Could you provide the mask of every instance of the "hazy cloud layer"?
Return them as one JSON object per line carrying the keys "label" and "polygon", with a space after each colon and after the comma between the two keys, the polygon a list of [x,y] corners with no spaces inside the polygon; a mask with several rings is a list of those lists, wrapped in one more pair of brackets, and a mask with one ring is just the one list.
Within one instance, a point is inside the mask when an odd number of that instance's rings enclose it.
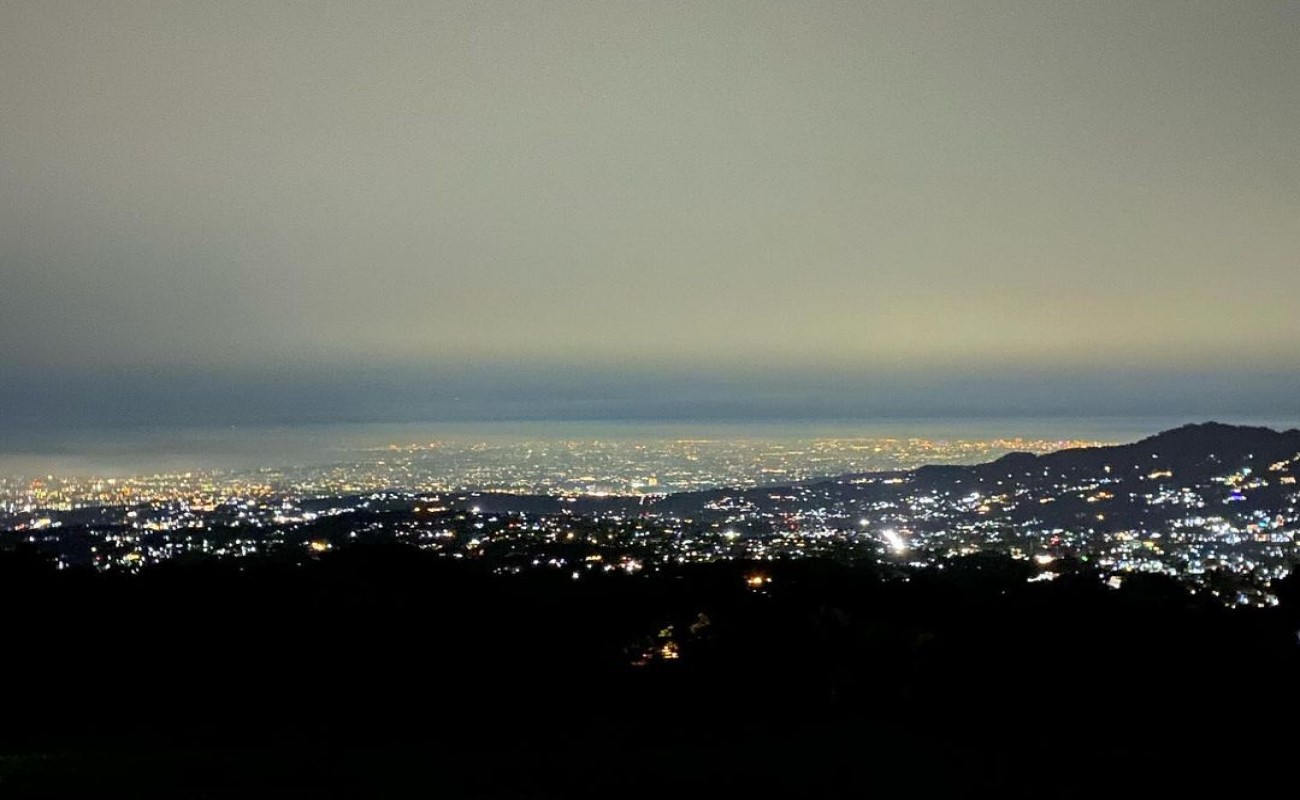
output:
{"label": "hazy cloud layer", "polygon": [[[1102,382],[1119,375],[1110,395],[1150,398],[1133,375],[1172,368],[1229,382],[1185,385],[1248,403],[1286,404],[1277,381],[1300,365],[1300,147],[1300,6],[1281,2],[426,3],[264,2],[91,3],[42,1],[0,4],[0,366],[10,378],[8,419],[85,418],[86,397],[61,407],[51,369],[70,385],[103,385],[101,408],[130,416],[163,390],[193,405],[169,413],[228,418],[253,413],[420,415],[452,413],[421,380],[464,381],[511,413],[572,415],[586,408],[645,410],[704,381],[714,406],[831,413],[855,402],[840,377],[932,367],[967,376],[1032,367],[1040,377],[964,406],[1021,404],[1030,385],[1048,407],[1076,404],[1080,370]],[[882,406],[911,406],[943,378],[910,377],[873,385]],[[300,387],[267,389],[259,375],[298,375]],[[365,373],[366,366],[396,378],[388,400]],[[772,378],[702,378],[717,366]],[[511,363],[549,364],[522,382]],[[582,364],[586,378],[568,384],[563,364]],[[785,401],[754,400],[768,387]]]}
{"label": "hazy cloud layer", "polygon": [[75,429],[210,425],[279,425],[301,423],[531,420],[862,420],[981,417],[1157,417],[1169,420],[1255,420],[1290,426],[1300,424],[1294,397],[1300,396],[1300,374],[1290,371],[1189,372],[1014,370],[970,372],[781,370],[647,370],[498,364],[424,370],[409,368],[347,368],[325,372],[293,369],[183,370],[28,374],[0,385],[0,451],[17,442],[42,440],[52,427]]}

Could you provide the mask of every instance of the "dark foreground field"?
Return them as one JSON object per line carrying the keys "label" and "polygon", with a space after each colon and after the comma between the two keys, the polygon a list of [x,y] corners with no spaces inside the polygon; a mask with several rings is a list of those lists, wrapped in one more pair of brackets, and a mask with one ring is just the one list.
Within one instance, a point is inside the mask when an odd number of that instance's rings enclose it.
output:
{"label": "dark foreground field", "polygon": [[0,727],[0,796],[303,797],[840,796],[915,794],[1094,795],[1099,791],[1285,787],[1291,778],[1300,665],[1292,584],[1280,587],[1284,605],[1270,610],[1227,610],[1156,578],[1130,580],[1117,592],[1087,573],[1029,585],[1022,563],[975,556],[941,572],[882,577],[871,566],[805,562],[688,567],[649,575],[570,578],[568,571],[497,577],[481,565],[433,559],[415,550],[372,546],[344,550],[307,563],[215,562],[158,568],[133,577],[53,571],[18,553],[0,558],[0,598],[5,610]]}

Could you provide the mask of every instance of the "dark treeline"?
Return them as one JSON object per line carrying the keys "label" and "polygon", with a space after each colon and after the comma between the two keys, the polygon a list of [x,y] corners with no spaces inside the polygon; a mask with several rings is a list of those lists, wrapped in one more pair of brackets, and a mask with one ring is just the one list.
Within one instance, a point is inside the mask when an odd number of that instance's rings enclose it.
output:
{"label": "dark treeline", "polygon": [[164,565],[133,576],[61,571],[19,551],[0,557],[0,598],[5,608],[0,796],[119,791],[154,796],[232,796],[246,793],[475,796],[654,795],[698,790],[800,796],[858,796],[883,787],[913,791],[1082,794],[1138,777],[1151,787],[1285,777],[1298,664],[1295,581],[1282,585],[1283,606],[1267,610],[1229,610],[1160,578],[1132,577],[1117,591],[1085,571],[1030,585],[1024,563],[979,555],[944,570],[882,577],[872,565],[800,561],[771,564],[721,563],[634,576],[542,571],[502,577],[483,564],[435,558],[410,548],[376,545],[344,549],[307,562],[247,560]]}

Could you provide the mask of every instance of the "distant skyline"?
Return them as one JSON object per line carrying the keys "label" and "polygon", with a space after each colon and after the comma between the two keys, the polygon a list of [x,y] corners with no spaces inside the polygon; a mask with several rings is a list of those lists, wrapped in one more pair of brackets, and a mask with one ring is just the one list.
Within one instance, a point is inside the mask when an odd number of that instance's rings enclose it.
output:
{"label": "distant skyline", "polygon": [[506,419],[722,419],[1147,415],[1293,419],[1300,390],[1300,47],[1300,4],[1277,2],[439,3],[41,2],[0,3],[0,435],[64,426]]}

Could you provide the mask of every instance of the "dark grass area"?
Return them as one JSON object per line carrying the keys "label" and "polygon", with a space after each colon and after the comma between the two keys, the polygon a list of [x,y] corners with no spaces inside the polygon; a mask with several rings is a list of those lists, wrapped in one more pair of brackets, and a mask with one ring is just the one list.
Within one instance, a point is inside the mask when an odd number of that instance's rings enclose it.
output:
{"label": "dark grass area", "polygon": [[[482,565],[439,560],[405,548],[362,546],[301,566],[270,561],[216,562],[157,568],[136,576],[56,573],[11,554],[0,566],[0,596],[6,610],[0,731],[0,797],[66,796],[231,797],[243,796],[644,797],[687,794],[850,797],[884,791],[918,794],[1086,795],[1123,785],[1162,789],[1250,784],[1288,774],[1299,665],[1292,605],[1262,611],[1222,609],[1158,578],[1132,580],[1115,592],[1087,573],[1029,585],[1021,563],[977,556],[941,572],[884,580],[871,566],[815,562],[705,565],[645,576],[494,575]],[[771,580],[758,591],[746,585],[746,577],[760,571]]]}

